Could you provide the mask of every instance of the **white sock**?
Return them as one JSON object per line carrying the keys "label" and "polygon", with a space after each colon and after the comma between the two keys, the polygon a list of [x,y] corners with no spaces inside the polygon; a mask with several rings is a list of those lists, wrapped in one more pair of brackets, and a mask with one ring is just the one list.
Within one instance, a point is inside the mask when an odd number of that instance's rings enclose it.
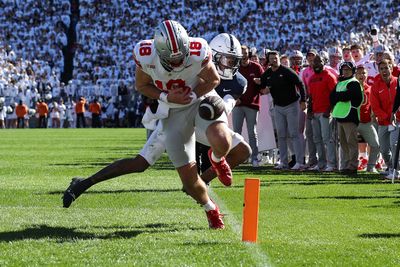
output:
{"label": "white sock", "polygon": [[211,154],[211,156],[212,160],[217,163],[221,161],[223,159],[221,158],[217,158],[214,153],[213,151]]}
{"label": "white sock", "polygon": [[211,198],[207,203],[203,205],[204,208],[206,212],[211,210],[215,210],[216,209],[216,205],[211,201]]}

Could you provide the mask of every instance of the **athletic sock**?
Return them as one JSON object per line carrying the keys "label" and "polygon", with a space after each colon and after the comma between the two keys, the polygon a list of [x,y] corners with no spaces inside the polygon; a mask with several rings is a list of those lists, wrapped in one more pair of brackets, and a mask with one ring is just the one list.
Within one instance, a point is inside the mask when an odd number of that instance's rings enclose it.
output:
{"label": "athletic sock", "polygon": [[212,160],[217,163],[221,161],[222,159],[223,158],[219,158],[215,156],[214,152],[212,152],[211,155]]}
{"label": "athletic sock", "polygon": [[78,196],[79,195],[81,194],[93,185],[96,184],[89,178],[87,178],[80,182],[80,185],[78,189],[77,187],[77,191],[79,190],[79,192],[75,192]]}
{"label": "athletic sock", "polygon": [[209,210],[214,210],[216,209],[216,205],[213,203],[211,199],[204,205],[203,206],[206,212],[211,211]]}

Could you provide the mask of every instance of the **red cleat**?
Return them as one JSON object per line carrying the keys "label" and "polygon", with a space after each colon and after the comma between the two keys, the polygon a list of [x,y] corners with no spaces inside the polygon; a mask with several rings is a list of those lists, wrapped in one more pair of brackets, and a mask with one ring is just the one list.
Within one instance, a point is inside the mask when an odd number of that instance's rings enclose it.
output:
{"label": "red cleat", "polygon": [[219,163],[213,161],[211,156],[212,150],[210,149],[209,148],[208,155],[209,158],[213,168],[217,174],[218,178],[221,182],[223,184],[226,186],[230,186],[232,183],[232,173],[231,169],[229,165],[226,161],[224,157],[223,157]]}
{"label": "red cleat", "polygon": [[375,166],[376,169],[378,170],[382,170],[383,168],[384,163],[383,159],[378,159],[378,161]]}
{"label": "red cleat", "polygon": [[359,159],[359,163],[358,170],[361,171],[365,170],[367,167],[368,161],[369,160],[363,157],[360,157]]}
{"label": "red cleat", "polygon": [[224,223],[222,219],[223,215],[221,214],[217,205],[216,204],[216,209],[214,210],[207,211],[206,213],[210,229],[224,229]]}

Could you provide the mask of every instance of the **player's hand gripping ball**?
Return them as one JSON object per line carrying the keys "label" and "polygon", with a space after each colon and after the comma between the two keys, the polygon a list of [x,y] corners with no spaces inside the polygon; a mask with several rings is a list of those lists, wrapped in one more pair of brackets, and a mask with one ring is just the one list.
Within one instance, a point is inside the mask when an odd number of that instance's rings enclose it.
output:
{"label": "player's hand gripping ball", "polygon": [[199,113],[200,117],[206,120],[214,120],[220,117],[225,110],[225,104],[222,98],[218,96],[214,95],[210,96],[208,96],[204,99],[201,102],[199,108]]}

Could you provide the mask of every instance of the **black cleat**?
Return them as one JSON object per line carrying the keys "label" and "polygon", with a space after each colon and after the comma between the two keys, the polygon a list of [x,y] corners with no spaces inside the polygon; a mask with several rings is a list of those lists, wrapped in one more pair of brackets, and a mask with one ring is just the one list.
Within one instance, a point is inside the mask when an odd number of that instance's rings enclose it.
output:
{"label": "black cleat", "polygon": [[69,208],[73,201],[74,201],[80,196],[83,191],[86,191],[82,188],[82,184],[81,182],[85,179],[79,178],[73,178],[70,184],[70,185],[64,193],[63,198],[63,207],[65,208]]}

